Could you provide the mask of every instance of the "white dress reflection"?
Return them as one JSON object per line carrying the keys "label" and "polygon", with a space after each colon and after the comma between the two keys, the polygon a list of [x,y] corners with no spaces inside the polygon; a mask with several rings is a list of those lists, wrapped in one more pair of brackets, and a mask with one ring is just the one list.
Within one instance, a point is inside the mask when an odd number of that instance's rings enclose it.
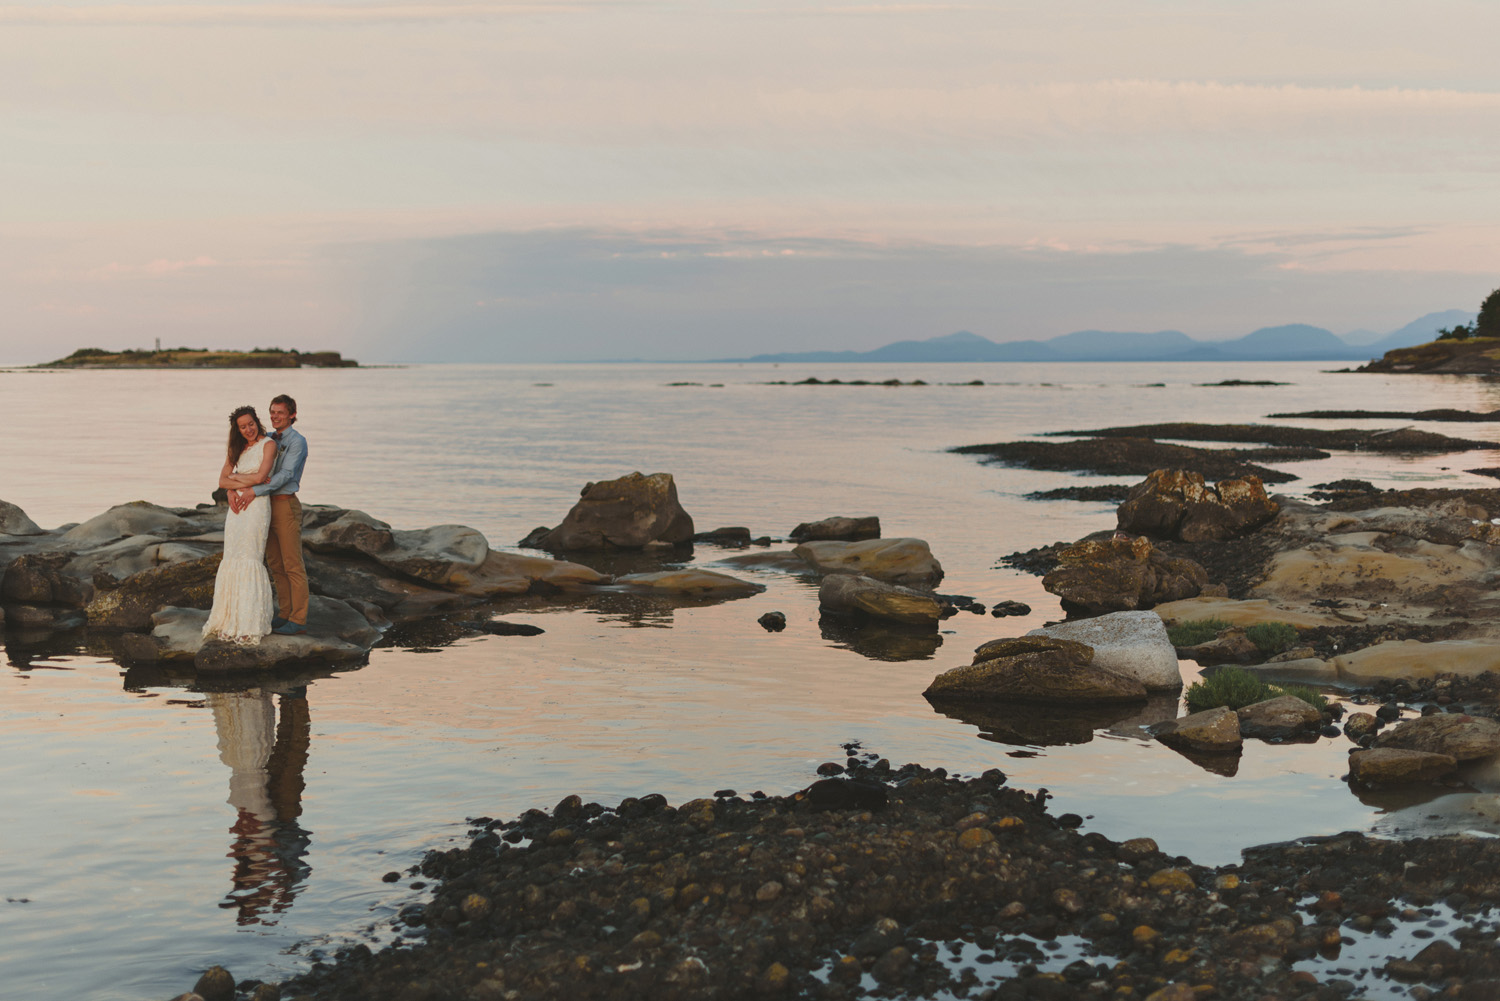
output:
{"label": "white dress reflection", "polygon": [[274,691],[259,687],[237,692],[210,692],[205,695],[214,717],[221,760],[231,769],[229,803],[238,813],[230,831],[235,837],[228,856],[235,860],[232,891],[220,906],[238,909],[238,924],[274,924],[277,914],[289,908],[311,871],[304,861],[311,837],[298,823],[310,735],[310,723],[305,688],[296,687],[279,694],[279,714]]}

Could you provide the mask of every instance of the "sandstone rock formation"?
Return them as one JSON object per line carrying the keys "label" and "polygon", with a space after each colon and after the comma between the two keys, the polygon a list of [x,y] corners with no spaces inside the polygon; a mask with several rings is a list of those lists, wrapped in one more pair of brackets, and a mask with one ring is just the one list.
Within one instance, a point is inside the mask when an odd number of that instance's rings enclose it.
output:
{"label": "sandstone rock formation", "polygon": [[1151,725],[1146,729],[1161,742],[1174,749],[1210,753],[1231,753],[1239,750],[1243,742],[1237,713],[1225,707],[1216,708]]}

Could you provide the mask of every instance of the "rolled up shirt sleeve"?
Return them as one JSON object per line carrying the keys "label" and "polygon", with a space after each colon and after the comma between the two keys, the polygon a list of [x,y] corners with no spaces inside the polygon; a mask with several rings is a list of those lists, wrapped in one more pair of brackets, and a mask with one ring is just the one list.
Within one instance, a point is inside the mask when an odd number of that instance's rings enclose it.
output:
{"label": "rolled up shirt sleeve", "polygon": [[277,468],[267,482],[253,486],[252,490],[258,497],[276,493],[290,483],[300,483],[300,476],[307,457],[306,439],[299,435],[288,442],[285,455],[282,456]]}

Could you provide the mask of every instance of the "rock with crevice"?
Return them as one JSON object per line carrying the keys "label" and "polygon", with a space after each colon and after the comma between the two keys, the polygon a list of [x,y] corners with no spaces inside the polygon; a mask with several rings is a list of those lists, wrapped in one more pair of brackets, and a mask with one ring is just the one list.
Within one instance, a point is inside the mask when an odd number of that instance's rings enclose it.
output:
{"label": "rock with crevice", "polygon": [[73,608],[85,607],[94,596],[95,588],[91,581],[68,573],[66,569],[70,561],[69,553],[55,551],[22,555],[12,562],[0,579],[0,595],[5,601],[43,605],[60,605]]}
{"label": "rock with crevice", "polygon": [[1182,469],[1162,469],[1151,472],[1144,481],[1132,488],[1127,498],[1117,509],[1118,528],[1122,531],[1164,539],[1194,542],[1229,539],[1246,534],[1272,520],[1279,511],[1279,505],[1267,496],[1262,481],[1254,476],[1219,480],[1217,484],[1209,484],[1201,473]]}
{"label": "rock with crevice", "polygon": [[155,612],[165,607],[181,607],[205,610],[212,608],[215,581],[222,554],[215,554],[142,571],[131,576],[116,587],[98,594],[86,607],[89,623],[93,627],[130,630],[151,629]]}

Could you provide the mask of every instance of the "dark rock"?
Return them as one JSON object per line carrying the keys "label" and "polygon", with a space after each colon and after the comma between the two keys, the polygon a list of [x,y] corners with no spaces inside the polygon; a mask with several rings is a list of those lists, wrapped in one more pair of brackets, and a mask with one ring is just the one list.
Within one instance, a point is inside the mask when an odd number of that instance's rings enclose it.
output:
{"label": "dark rock", "polygon": [[1022,602],[1006,600],[996,603],[991,609],[990,614],[994,617],[999,618],[1009,616],[1020,616],[1032,614],[1032,607]]}
{"label": "dark rock", "polygon": [[1239,750],[1243,742],[1237,713],[1225,707],[1218,707],[1176,719],[1164,721],[1149,726],[1146,730],[1169,747],[1201,752],[1232,753]]}
{"label": "dark rock", "polygon": [[484,634],[502,636],[532,636],[544,634],[545,630],[538,626],[527,623],[515,623],[496,620],[475,623],[475,628]]}
{"label": "dark rock", "polygon": [[883,809],[888,801],[887,787],[880,783],[851,779],[826,778],[812,784],[805,792],[805,802],[814,810],[865,810],[874,811]]}
{"label": "dark rock", "polygon": [[1118,527],[1121,531],[1189,542],[1220,540],[1244,535],[1273,519],[1279,511],[1279,505],[1268,497],[1260,480],[1253,476],[1242,479],[1225,479],[1210,487],[1200,473],[1179,469],[1155,470],[1141,483],[1132,488],[1130,495],[1117,511]]}
{"label": "dark rock", "polygon": [[816,540],[832,540],[853,541],[879,538],[881,533],[879,518],[875,516],[849,517],[837,516],[810,523],[800,523],[789,533],[788,538],[797,543]]}
{"label": "dark rock", "polygon": [[200,978],[192,989],[206,1001],[233,1001],[235,990],[235,982],[231,974],[223,967],[215,965],[210,967]]}
{"label": "dark rock", "polygon": [[85,607],[94,596],[95,588],[91,581],[68,574],[63,569],[71,558],[70,554],[61,552],[44,552],[22,555],[13,561],[0,579],[0,596],[9,601],[33,604],[54,604],[77,608]]}
{"label": "dark rock", "polygon": [[516,543],[517,547],[540,549],[542,541],[551,533],[552,529],[546,526],[540,526],[535,528],[523,538]]}
{"label": "dark rock", "polygon": [[[951,451],[985,456],[987,461],[1026,468],[1117,475],[1145,476],[1158,469],[1169,468],[1193,469],[1214,480],[1256,475],[1263,483],[1281,483],[1297,479],[1294,475],[1253,464],[1253,459],[1264,456],[1264,450],[1206,449],[1165,443],[1139,438],[1095,438],[1078,441],[1029,441],[962,446]],[[1326,453],[1312,451],[1298,454],[1302,458],[1327,458]],[[1278,459],[1288,459],[1284,453]]]}
{"label": "dark rock", "polygon": [[1247,706],[1237,710],[1241,736],[1268,739],[1278,739],[1315,731],[1321,727],[1322,719],[1321,713],[1307,702],[1290,695],[1284,695]]}
{"label": "dark rock", "polygon": [[214,585],[221,554],[166,565],[134,574],[114,589],[97,595],[87,606],[89,624],[94,627],[131,630],[144,630],[152,628],[152,615],[165,606],[208,610],[212,607]]}
{"label": "dark rock", "polygon": [[695,533],[692,538],[693,543],[707,543],[741,547],[749,545],[751,541],[751,534],[749,529],[745,527],[721,527],[707,532]]}
{"label": "dark rock", "polygon": [[679,503],[673,477],[667,473],[642,474],[636,471],[618,479],[586,484],[581,493],[581,499],[569,512],[562,523],[537,542],[539,548],[559,551],[616,549],[638,549],[655,542],[674,544],[691,541],[694,532],[692,519]]}
{"label": "dark rock", "polygon": [[757,621],[762,627],[771,632],[778,632],[785,629],[787,622],[785,614],[779,611],[771,611],[760,616]]}

